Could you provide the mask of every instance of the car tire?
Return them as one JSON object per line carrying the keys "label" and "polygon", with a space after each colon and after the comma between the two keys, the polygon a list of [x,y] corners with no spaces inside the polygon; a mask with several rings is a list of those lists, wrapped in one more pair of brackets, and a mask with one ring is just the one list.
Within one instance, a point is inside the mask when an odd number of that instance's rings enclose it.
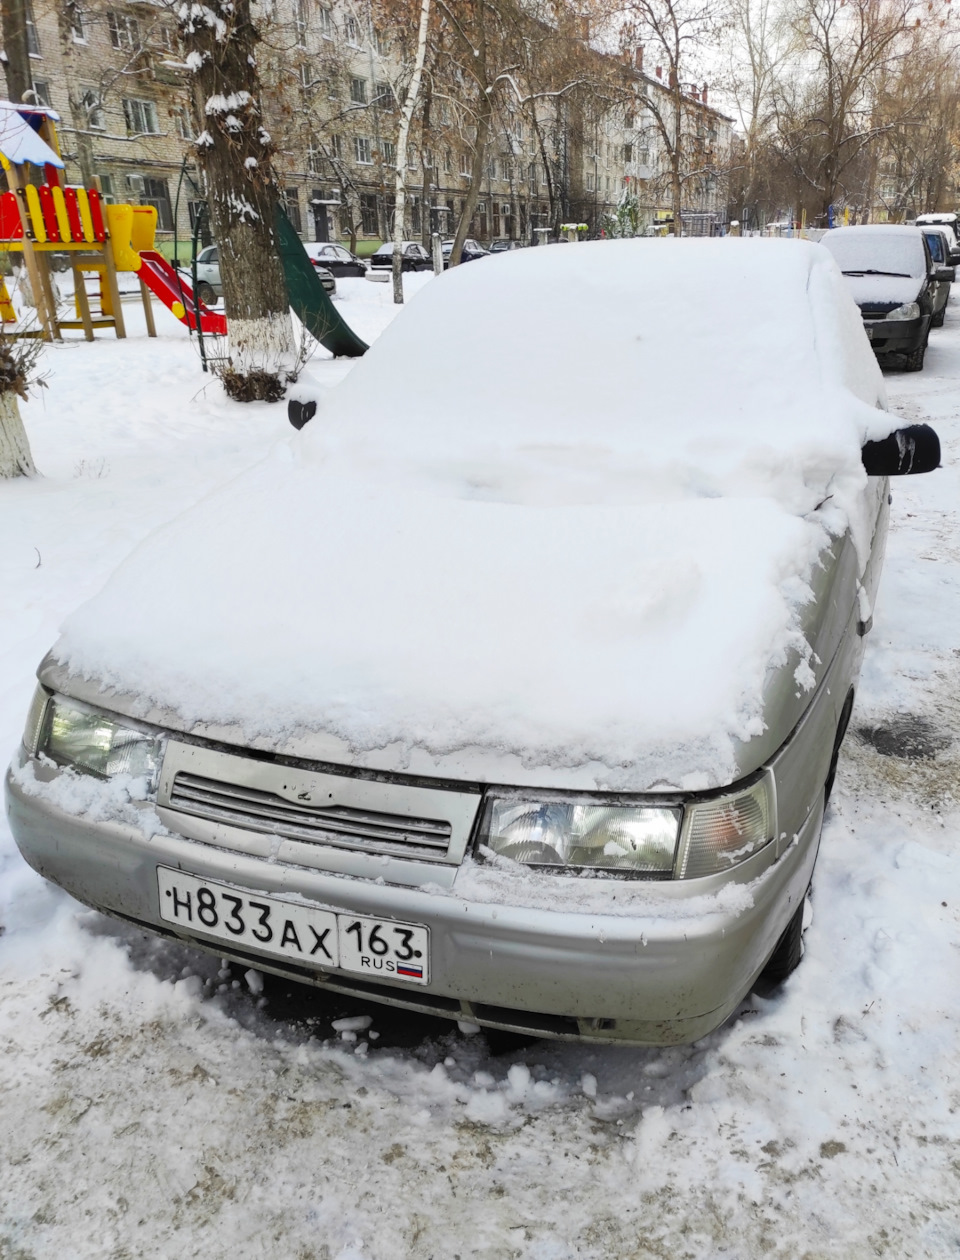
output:
{"label": "car tire", "polygon": [[945,317],[945,305],[940,311],[933,315],[931,322],[931,327],[939,328],[943,326]]}
{"label": "car tire", "polygon": [[218,299],[214,289],[208,282],[199,282],[197,286],[197,297],[200,302],[207,306],[213,306],[217,304]]}
{"label": "car tire", "polygon": [[804,916],[807,898],[810,894],[809,887],[761,973],[760,980],[764,988],[773,987],[782,983],[796,968],[801,960],[803,952],[802,938],[804,927]]}
{"label": "car tire", "polygon": [[922,345],[918,347],[904,356],[904,370],[909,372],[920,371],[923,369],[926,346],[926,340]]}

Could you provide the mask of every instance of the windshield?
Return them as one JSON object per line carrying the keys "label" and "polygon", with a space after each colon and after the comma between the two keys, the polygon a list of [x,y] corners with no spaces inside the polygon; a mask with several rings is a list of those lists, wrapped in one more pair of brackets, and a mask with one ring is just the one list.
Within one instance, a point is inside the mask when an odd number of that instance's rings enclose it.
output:
{"label": "windshield", "polygon": [[920,234],[894,232],[872,231],[855,228],[848,231],[839,230],[828,234],[819,242],[831,251],[844,274],[884,274],[919,278],[925,275],[927,268]]}

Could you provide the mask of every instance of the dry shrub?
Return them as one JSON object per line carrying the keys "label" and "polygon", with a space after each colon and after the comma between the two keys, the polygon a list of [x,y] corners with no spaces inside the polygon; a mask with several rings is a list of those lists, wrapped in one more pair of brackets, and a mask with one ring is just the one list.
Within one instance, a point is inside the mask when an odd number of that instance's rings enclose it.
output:
{"label": "dry shrub", "polygon": [[280,374],[258,369],[245,373],[238,372],[230,366],[223,366],[216,369],[216,373],[220,378],[228,397],[239,402],[277,402],[282,400],[285,395],[288,379],[286,373]]}

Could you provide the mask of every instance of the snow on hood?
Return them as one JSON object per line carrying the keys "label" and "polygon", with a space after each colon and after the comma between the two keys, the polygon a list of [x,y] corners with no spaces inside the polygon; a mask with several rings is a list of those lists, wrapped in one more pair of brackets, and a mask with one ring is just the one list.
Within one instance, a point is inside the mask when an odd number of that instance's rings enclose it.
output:
{"label": "snow on hood", "polygon": [[887,304],[898,305],[916,301],[924,280],[911,277],[873,276],[854,276],[845,277],[851,295],[858,306],[881,306]]}
{"label": "snow on hood", "polygon": [[325,732],[363,763],[393,768],[449,765],[482,780],[507,759],[555,784],[566,768],[579,785],[646,788],[657,780],[688,786],[729,781],[736,771],[735,745],[762,729],[763,689],[770,672],[809,653],[801,634],[809,577],[831,534],[850,528],[865,555],[860,445],[893,427],[881,411],[883,383],[842,278],[825,250],[797,242],[631,241],[537,248],[455,270],[430,283],[323,403],[316,418],[263,462],[142,542],[98,595],[69,618],[54,654],[71,670],[177,711],[185,723],[239,724],[247,737],[285,742],[297,731]]}

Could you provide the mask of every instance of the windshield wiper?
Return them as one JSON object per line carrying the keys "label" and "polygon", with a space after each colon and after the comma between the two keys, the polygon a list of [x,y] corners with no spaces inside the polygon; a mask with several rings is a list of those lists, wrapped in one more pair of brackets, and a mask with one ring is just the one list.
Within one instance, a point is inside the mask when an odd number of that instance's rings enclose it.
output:
{"label": "windshield wiper", "polygon": [[909,273],[903,273],[872,269],[859,269],[848,271],[846,270],[841,273],[846,276],[858,276],[871,275],[905,278],[912,278]]}

